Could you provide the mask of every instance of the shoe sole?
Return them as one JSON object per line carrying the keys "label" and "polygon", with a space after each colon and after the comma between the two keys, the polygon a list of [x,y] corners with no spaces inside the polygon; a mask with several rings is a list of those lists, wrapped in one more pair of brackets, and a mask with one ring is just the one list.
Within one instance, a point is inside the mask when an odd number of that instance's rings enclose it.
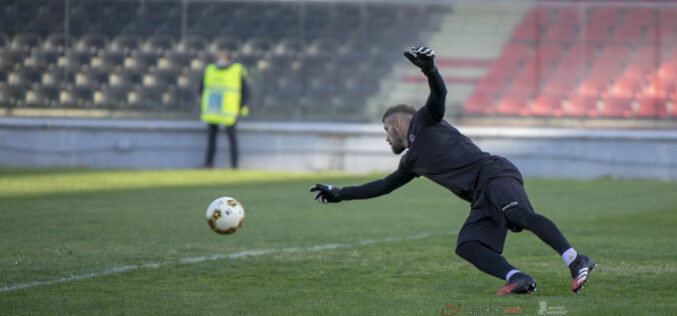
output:
{"label": "shoe sole", "polygon": [[[597,265],[598,264],[594,263],[590,266],[579,270],[579,274],[577,278],[573,280],[572,285],[572,290],[574,293],[578,293],[584,286],[588,281],[589,275]],[[582,271],[582,270],[586,269],[586,271]]]}
{"label": "shoe sole", "polygon": [[531,282],[526,282],[511,284],[505,286],[495,294],[498,296],[513,294],[527,294],[531,292],[536,291],[536,285],[535,280]]}

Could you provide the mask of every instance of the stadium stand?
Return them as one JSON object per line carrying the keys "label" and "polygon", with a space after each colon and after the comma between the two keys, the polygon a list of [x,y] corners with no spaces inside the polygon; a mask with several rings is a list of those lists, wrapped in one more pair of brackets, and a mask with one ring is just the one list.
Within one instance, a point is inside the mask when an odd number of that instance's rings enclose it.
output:
{"label": "stadium stand", "polygon": [[[379,3],[232,1],[159,1],[75,0],[63,1],[41,0],[5,0],[0,10],[0,107],[61,108],[101,108],[148,111],[173,110],[192,114],[199,110],[198,87],[205,67],[217,47],[229,47],[234,58],[248,68],[253,89],[254,116],[261,119],[300,119],[311,113],[332,112],[349,119],[364,120],[362,104],[378,90],[378,82],[389,70],[394,60],[379,56],[385,49],[400,49],[416,42],[419,36],[436,28],[436,16],[448,13],[438,7]],[[360,67],[346,66],[359,60]],[[388,34],[378,31],[388,28]]]}
{"label": "stadium stand", "polygon": [[[650,6],[638,1],[593,2],[577,3],[554,1],[538,1],[524,15],[503,46],[500,56],[493,61],[486,74],[478,80],[474,92],[468,96],[463,107],[463,115],[473,117],[529,116],[536,117],[570,117],[624,119],[655,119],[676,118],[674,102],[677,96],[674,91],[677,80],[677,50],[674,46],[677,42],[677,9],[654,0]],[[500,100],[494,110],[492,100]]]}

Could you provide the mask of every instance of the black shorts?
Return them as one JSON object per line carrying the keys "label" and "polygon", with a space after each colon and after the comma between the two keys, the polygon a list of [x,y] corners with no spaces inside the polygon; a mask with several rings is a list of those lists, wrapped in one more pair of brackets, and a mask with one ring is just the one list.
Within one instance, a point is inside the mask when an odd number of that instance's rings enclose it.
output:
{"label": "black shorts", "polygon": [[470,214],[463,225],[459,233],[457,241],[457,246],[468,241],[478,241],[499,253],[503,252],[504,243],[507,235],[508,228],[515,230],[517,229],[507,220],[505,215],[512,211],[525,208],[532,212],[533,210],[523,186],[521,180],[514,177],[507,176],[505,177],[493,178],[486,183],[477,200],[473,204]]}

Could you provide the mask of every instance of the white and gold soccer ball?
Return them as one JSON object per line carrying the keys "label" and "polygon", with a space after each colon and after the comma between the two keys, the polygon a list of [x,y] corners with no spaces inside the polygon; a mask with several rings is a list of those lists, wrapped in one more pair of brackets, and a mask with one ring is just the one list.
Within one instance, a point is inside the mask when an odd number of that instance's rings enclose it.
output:
{"label": "white and gold soccer ball", "polygon": [[245,217],[245,211],[241,203],[231,197],[221,197],[214,200],[207,209],[206,214],[207,223],[213,231],[219,234],[231,234],[235,232],[243,225]]}

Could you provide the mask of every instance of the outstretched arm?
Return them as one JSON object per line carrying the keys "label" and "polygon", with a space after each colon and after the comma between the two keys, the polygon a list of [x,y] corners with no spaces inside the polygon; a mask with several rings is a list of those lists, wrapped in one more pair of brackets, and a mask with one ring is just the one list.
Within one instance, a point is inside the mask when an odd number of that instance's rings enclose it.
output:
{"label": "outstretched arm", "polygon": [[435,54],[433,50],[426,47],[417,46],[412,48],[408,51],[404,52],[404,56],[416,66],[419,67],[426,76],[428,80],[430,91],[427,101],[424,107],[428,113],[430,119],[434,122],[438,122],[443,119],[445,111],[446,94],[447,92],[445,84],[434,63]]}
{"label": "outstretched arm", "polygon": [[330,185],[321,184],[317,184],[311,187],[310,191],[315,193],[314,198],[323,203],[336,203],[344,200],[363,199],[367,199],[377,197],[389,193],[407,183],[416,176],[413,174],[399,169],[384,178],[357,186],[350,186],[341,188],[337,188]]}

